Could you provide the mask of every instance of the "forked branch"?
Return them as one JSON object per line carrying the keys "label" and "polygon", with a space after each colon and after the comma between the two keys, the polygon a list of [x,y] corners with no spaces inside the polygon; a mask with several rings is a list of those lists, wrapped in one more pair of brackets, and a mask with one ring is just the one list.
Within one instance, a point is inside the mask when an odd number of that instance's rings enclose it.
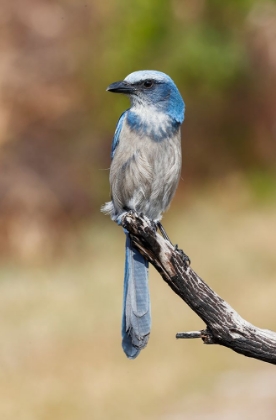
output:
{"label": "forked branch", "polygon": [[175,293],[182,298],[197,315],[202,319],[206,326],[203,330],[176,334],[176,338],[201,338],[205,344],[218,344],[229,348],[238,353],[276,365],[276,333],[268,330],[258,328],[246,321],[226,302],[213,291],[195,272],[186,262],[181,251],[177,250],[171,243],[159,235],[150,220],[131,211],[122,218],[122,224],[130,233],[133,243],[144,257],[148,259]]}

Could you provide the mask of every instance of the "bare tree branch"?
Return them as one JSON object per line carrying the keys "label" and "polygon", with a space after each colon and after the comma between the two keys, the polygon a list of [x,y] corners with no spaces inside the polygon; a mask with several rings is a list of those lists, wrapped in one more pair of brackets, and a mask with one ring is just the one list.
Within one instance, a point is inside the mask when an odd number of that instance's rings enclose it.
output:
{"label": "bare tree branch", "polygon": [[148,259],[175,293],[183,299],[189,306],[206,324],[206,328],[200,331],[177,333],[176,338],[201,338],[205,344],[218,344],[229,348],[238,353],[276,365],[276,333],[268,330],[258,328],[246,321],[226,302],[213,291],[195,272],[187,263],[183,256],[182,251],[177,249],[169,242],[156,233],[156,228],[150,220],[131,211],[123,217],[122,224],[130,233],[133,243],[144,257]]}

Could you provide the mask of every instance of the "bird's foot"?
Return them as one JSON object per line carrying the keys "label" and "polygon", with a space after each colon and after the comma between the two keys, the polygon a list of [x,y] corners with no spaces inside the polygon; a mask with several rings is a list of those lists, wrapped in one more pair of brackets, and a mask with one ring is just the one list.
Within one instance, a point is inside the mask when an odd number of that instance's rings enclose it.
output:
{"label": "bird's foot", "polygon": [[179,254],[183,262],[186,267],[186,268],[190,266],[191,262],[190,258],[186,255],[182,249],[179,249],[178,245],[176,243],[175,248],[175,252],[176,250]]}
{"label": "bird's foot", "polygon": [[164,239],[169,241],[174,247],[175,251],[177,251],[180,255],[183,262],[186,268],[190,266],[191,262],[190,258],[186,255],[182,249],[179,249],[177,244],[174,246],[171,242],[163,226],[159,220],[156,224],[156,227],[159,228],[160,231]]}
{"label": "bird's foot", "polygon": [[150,226],[151,230],[155,233],[156,233],[157,229],[156,223],[151,219],[150,219],[141,212],[140,214],[139,212],[139,216],[145,220]]}

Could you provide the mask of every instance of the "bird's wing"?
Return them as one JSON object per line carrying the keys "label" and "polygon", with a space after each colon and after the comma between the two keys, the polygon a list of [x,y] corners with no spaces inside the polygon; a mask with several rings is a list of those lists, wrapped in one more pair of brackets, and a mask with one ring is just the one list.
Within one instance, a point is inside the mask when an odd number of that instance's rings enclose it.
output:
{"label": "bird's wing", "polygon": [[113,139],[112,144],[111,155],[111,159],[113,159],[116,149],[119,143],[120,134],[122,129],[123,123],[126,116],[127,111],[125,111],[120,117],[118,121]]}

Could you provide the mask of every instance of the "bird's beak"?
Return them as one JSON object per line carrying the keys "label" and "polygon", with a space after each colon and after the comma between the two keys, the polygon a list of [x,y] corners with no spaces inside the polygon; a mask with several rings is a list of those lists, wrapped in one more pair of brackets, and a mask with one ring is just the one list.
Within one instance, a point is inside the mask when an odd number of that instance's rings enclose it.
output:
{"label": "bird's beak", "polygon": [[112,83],[112,84],[108,86],[106,90],[111,92],[118,93],[130,94],[134,92],[135,90],[135,88],[130,84],[125,81],[117,81],[119,82]]}

